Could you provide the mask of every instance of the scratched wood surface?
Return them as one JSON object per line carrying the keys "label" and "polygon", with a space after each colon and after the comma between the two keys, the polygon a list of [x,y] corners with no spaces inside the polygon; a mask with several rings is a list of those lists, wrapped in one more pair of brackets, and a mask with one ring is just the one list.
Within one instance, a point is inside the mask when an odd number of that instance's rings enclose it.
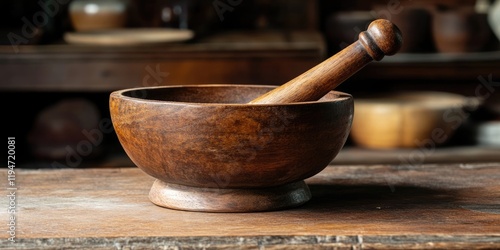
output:
{"label": "scratched wood surface", "polygon": [[[146,197],[154,180],[135,167],[49,170],[17,170],[17,214],[16,243],[8,243],[6,230],[1,231],[4,235],[0,240],[0,249],[211,249],[458,249],[500,249],[500,163],[478,163],[474,164],[432,164],[417,166],[382,165],[356,166],[330,166],[317,175],[307,180],[313,196],[312,200],[298,208],[282,211],[255,213],[207,213],[176,211],[153,205]],[[0,201],[0,217],[5,229],[8,203],[5,195]],[[7,180],[7,171],[0,171],[0,179]]]}

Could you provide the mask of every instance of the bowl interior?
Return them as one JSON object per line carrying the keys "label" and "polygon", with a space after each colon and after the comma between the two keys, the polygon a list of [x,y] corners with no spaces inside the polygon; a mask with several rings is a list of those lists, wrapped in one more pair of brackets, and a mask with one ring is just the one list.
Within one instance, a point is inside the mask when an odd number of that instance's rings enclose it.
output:
{"label": "bowl interior", "polygon": [[[218,104],[240,104],[249,105],[247,103],[277,87],[268,85],[210,85],[177,86],[168,86],[145,88],[138,88],[125,90],[120,94],[125,97],[135,98],[147,101],[178,102],[183,103]],[[313,102],[300,102],[303,103],[319,103],[345,100],[346,98],[350,98],[350,95],[344,93],[332,91],[317,101]],[[288,104],[280,104],[283,105],[290,105]]]}

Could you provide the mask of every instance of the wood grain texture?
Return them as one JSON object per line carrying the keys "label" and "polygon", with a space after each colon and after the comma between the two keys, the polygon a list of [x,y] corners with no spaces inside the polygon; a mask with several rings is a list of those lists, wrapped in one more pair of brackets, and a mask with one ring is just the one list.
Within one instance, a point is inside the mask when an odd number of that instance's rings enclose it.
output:
{"label": "wood grain texture", "polygon": [[[353,116],[353,99],[349,94],[332,91],[319,101],[296,104],[268,105],[248,105],[248,101],[275,88],[275,86],[243,85],[207,85],[162,87],[127,89],[113,92],[110,96],[110,113],[117,136],[126,153],[137,166],[163,183],[154,187],[151,197],[155,203],[164,206],[199,211],[261,211],[265,208],[282,208],[297,205],[308,200],[303,188],[285,185],[301,181],[316,174],[325,168],[342,148],[348,136]],[[190,201],[168,197],[180,190],[192,192]],[[269,205],[250,202],[254,197],[268,197]],[[207,188],[211,190],[214,202],[205,202]],[[242,201],[240,205],[233,205],[236,198]],[[189,187],[174,188],[171,184]],[[284,190],[275,188],[283,185]]]}
{"label": "wood grain texture", "polygon": [[[310,186],[313,197],[311,201],[297,208],[283,211],[250,213],[212,213],[186,212],[162,208],[151,203],[146,196],[154,179],[136,168],[100,169],[18,170],[18,242],[12,246],[4,238],[0,239],[0,249],[79,249],[83,248],[106,249],[277,249],[499,249],[500,243],[500,163],[479,164],[437,164],[412,167],[393,165],[347,166],[326,167],[321,173],[305,181]],[[1,209],[0,217],[7,218],[7,210]],[[0,178],[7,179],[6,171],[0,171]],[[6,199],[0,199],[0,206],[7,207]]]}
{"label": "wood grain texture", "polygon": [[208,85],[149,87],[116,91],[110,94],[110,112],[115,131],[124,149],[133,162],[147,173],[156,178],[168,183],[197,187],[220,188],[254,188],[273,187],[302,180],[319,172],[328,165],[345,143],[351,124],[354,104],[350,94],[332,91],[318,102],[284,105],[247,105],[247,101],[268,91],[276,86],[243,85],[221,85]]}
{"label": "wood grain texture", "polygon": [[250,189],[209,188],[202,188],[171,184],[156,180],[153,185],[149,193],[150,200],[155,204],[164,207],[173,209],[206,212],[249,212],[272,211],[292,208],[302,205],[311,199],[311,194],[307,184],[303,181],[268,188]]}

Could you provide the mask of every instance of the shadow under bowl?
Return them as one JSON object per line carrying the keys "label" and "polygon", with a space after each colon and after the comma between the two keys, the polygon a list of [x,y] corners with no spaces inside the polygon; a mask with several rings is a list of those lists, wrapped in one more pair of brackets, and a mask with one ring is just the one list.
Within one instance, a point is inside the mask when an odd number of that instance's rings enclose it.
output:
{"label": "shadow under bowl", "polygon": [[115,131],[122,146],[132,161],[146,173],[156,179],[149,196],[152,202],[160,206],[183,210],[222,212],[240,212],[274,210],[296,206],[304,203],[312,197],[304,180],[320,172],[332,161],[343,146],[349,133],[353,116],[353,100],[351,95],[333,90],[318,101],[275,105],[247,104],[251,100],[271,90],[277,86],[249,85],[188,85],[182,86],[146,87],[114,91],[110,96],[110,112]]}

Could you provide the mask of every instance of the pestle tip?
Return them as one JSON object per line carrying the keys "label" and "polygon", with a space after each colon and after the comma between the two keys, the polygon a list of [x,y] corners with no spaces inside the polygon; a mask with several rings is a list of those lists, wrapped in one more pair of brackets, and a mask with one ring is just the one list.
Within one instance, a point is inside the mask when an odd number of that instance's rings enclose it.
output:
{"label": "pestle tip", "polygon": [[393,23],[388,20],[384,19],[377,19],[370,23],[369,27],[365,32],[361,32],[359,36],[359,40],[373,59],[378,61],[382,59],[386,55],[393,55],[397,53],[400,49],[402,45],[403,41],[402,33],[398,27]]}

